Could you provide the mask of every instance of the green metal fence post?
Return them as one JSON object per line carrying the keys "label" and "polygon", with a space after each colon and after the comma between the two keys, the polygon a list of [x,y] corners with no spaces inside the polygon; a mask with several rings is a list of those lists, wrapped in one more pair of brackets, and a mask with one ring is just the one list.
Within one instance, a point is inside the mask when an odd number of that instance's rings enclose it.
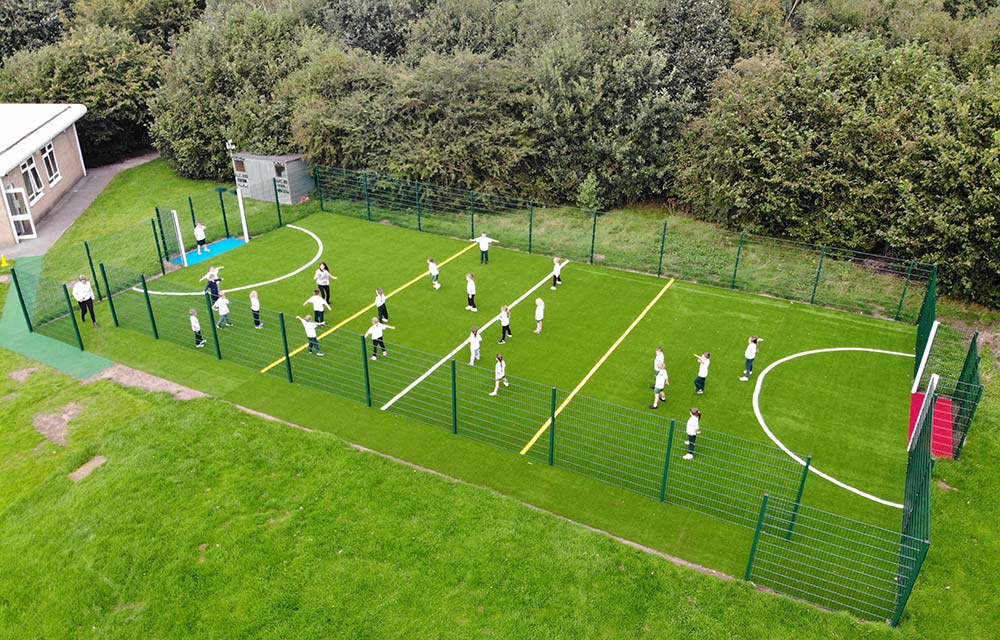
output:
{"label": "green metal fence post", "polygon": [[223,195],[226,190],[227,192],[227,187],[220,186],[215,188],[219,196],[220,207],[224,225],[225,234],[227,238],[231,237],[230,230],[228,223],[227,213]]}
{"label": "green metal fence post", "polygon": [[916,577],[918,576],[928,552],[930,544],[930,541],[924,541],[921,547],[913,572],[903,590],[903,593],[898,597],[896,609],[891,624],[892,627],[898,626],[916,581]]}
{"label": "green metal fence post", "polygon": [[476,194],[474,190],[470,194],[470,237],[475,239],[475,202]]}
{"label": "green metal fence post", "polygon": [[21,308],[29,333],[34,332],[33,326],[31,320],[18,278],[16,271],[17,270],[12,268],[11,271],[12,278]]}
{"label": "green metal fence post", "polygon": [[663,261],[665,248],[665,237],[666,239],[668,221],[665,219],[662,227],[660,248],[658,265],[657,278],[662,276]]}
{"label": "green metal fence post", "polygon": [[529,203],[529,223],[528,246],[528,254],[532,253],[533,235],[533,201]]}
{"label": "green metal fence post", "polygon": [[154,207],[156,215],[156,219],[158,224],[163,248],[164,256],[166,260],[170,260],[170,253],[168,248],[169,246],[166,241],[166,237],[162,222],[162,219],[160,211],[158,207]]}
{"label": "green metal fence post", "polygon": [[748,582],[751,577],[752,569],[761,533],[763,521],[765,516],[768,499],[768,494],[765,493],[763,497],[749,556],[744,579]]}
{"label": "green metal fence post", "polygon": [[70,316],[76,337],[78,346],[81,351],[85,350],[78,324],[76,320],[75,314],[67,286],[63,283],[62,287]]}
{"label": "green metal fence post", "polygon": [[369,368],[365,336],[361,334],[360,338],[362,359],[365,385],[366,403],[368,407],[372,407],[372,400]]}
{"label": "green metal fence post", "polygon": [[222,360],[221,350],[218,333],[218,327],[216,323],[212,305],[211,294],[207,290],[204,294],[210,322],[211,324],[216,354],[218,359]]}
{"label": "green metal fence post", "polygon": [[911,281],[912,272],[915,265],[915,260],[911,260],[908,270],[900,300],[898,305],[894,320],[898,321],[900,318],[908,288]]}
{"label": "green metal fence post", "polygon": [[421,197],[420,184],[419,180],[416,181],[416,203],[417,221],[418,231],[422,231],[421,212]]}
{"label": "green metal fence post", "polygon": [[192,222],[192,226],[196,225],[197,223],[194,205],[193,204],[193,200],[191,196],[188,196],[189,207],[191,215]]}
{"label": "green metal fence post", "polygon": [[744,237],[744,233],[742,231],[739,236],[739,241],[738,248],[736,256],[734,268],[731,280],[731,289],[735,289],[737,274],[740,262],[741,255]]}
{"label": "green metal fence post", "polygon": [[165,271],[164,258],[163,254],[161,250],[159,236],[157,232],[157,228],[155,219],[150,219],[151,223],[156,247],[159,260],[159,264],[161,271],[161,275],[165,275]]}
{"label": "green metal fence post", "polygon": [[815,304],[816,296],[820,280],[827,249],[826,245],[821,246],[821,253],[810,299],[810,304]]}
{"label": "green metal fence post", "polygon": [[669,464],[670,460],[670,454],[672,450],[672,444],[674,436],[676,420],[671,418],[669,428],[667,444],[664,460],[663,474],[661,482],[659,499],[661,503],[665,502]]}
{"label": "green metal fence post", "polygon": [[548,458],[548,463],[550,466],[554,465],[554,452],[555,440],[556,418],[556,408],[557,390],[554,386],[551,390],[550,415],[549,441]]}
{"label": "green metal fence post", "polygon": [[457,397],[457,387],[456,364],[455,360],[450,360],[451,376],[451,385],[452,407],[452,433],[457,435],[458,431]]}
{"label": "green metal fence post", "polygon": [[113,295],[106,272],[104,263],[99,263],[99,269],[105,284],[105,288],[114,325],[119,328],[120,325],[116,310],[115,303],[113,299]]}
{"label": "green metal fence post", "polygon": [[592,228],[592,239],[589,264],[593,264],[594,262],[596,239],[596,228],[598,213],[596,209],[593,211]]}
{"label": "green metal fence post", "polygon": [[362,174],[365,200],[367,216],[367,220],[370,221],[372,220],[370,200],[369,193],[369,184],[367,172]]}
{"label": "green metal fence post", "polygon": [[152,330],[154,339],[159,339],[159,336],[154,314],[149,294],[146,280],[144,274],[140,274],[141,282]]}
{"label": "green metal fence post", "polygon": [[275,199],[276,208],[278,220],[279,228],[284,226],[283,223],[281,209],[277,184],[276,178],[272,178],[272,181]]}
{"label": "green metal fence post", "polygon": [[285,361],[287,378],[290,383],[294,382],[292,371],[292,367],[288,345],[287,334],[283,312],[278,312],[279,322]]}
{"label": "green metal fence post", "polygon": [[84,244],[88,262],[92,277],[92,281],[96,290],[98,301],[102,301],[103,297],[92,258],[89,242],[85,240]]}
{"label": "green metal fence post", "polygon": [[807,457],[798,489],[795,501],[790,519],[789,526],[786,536],[786,540],[790,541],[792,536],[795,523],[797,518],[797,514],[799,510],[806,482],[811,466],[811,455]]}

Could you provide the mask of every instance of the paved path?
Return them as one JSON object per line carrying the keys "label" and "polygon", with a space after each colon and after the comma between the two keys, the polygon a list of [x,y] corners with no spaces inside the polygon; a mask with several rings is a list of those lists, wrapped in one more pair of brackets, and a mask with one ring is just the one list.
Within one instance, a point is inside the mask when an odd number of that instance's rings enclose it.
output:
{"label": "paved path", "polygon": [[36,225],[37,238],[23,241],[18,245],[4,248],[2,252],[9,258],[19,258],[43,255],[91,204],[110,182],[115,175],[124,170],[150,161],[159,157],[158,151],[127,159],[114,164],[88,169],[88,175],[84,177],[74,186],[72,191],[61,198],[52,211]]}

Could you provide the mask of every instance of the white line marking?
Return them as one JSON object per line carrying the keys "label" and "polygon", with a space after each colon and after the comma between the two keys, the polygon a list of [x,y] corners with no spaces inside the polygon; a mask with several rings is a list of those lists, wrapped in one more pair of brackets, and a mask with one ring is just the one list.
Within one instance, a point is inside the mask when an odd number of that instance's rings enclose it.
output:
{"label": "white line marking", "polygon": [[[311,261],[296,270],[292,272],[270,280],[239,287],[229,288],[225,288],[224,291],[229,292],[239,291],[251,289],[275,283],[295,276],[307,269],[317,262],[321,257],[324,250],[324,246],[321,239],[314,233],[304,228],[295,225],[289,224],[285,227],[304,232],[313,238],[316,242],[318,246],[317,253]],[[192,292],[166,292],[149,289],[148,293],[152,295],[177,296],[204,296],[204,291]],[[132,287],[133,291],[141,292],[143,290],[139,287]]]}
{"label": "white line marking", "polygon": [[[847,351],[858,351],[900,356],[912,358],[913,354],[878,349],[855,347],[840,347],[806,351],[790,355],[776,361],[767,366],[760,374],[757,380],[752,401],[754,413],[762,429],[771,440],[788,455],[800,465],[805,466],[805,461],[788,449],[769,429],[764,419],[759,406],[759,397],[764,379],[771,370],[783,363],[802,356],[812,355],[821,353]],[[904,505],[885,500],[846,484],[819,470],[816,466],[812,465],[809,471],[830,482],[857,495],[887,506],[902,509]]]}
{"label": "white line marking", "polygon": [[[461,344],[435,364],[419,377],[381,407],[379,408],[384,411],[390,407],[416,386],[428,377],[435,371],[447,362],[466,346],[470,342],[468,337]],[[529,296],[541,286],[549,282],[552,277],[551,271],[544,278],[514,301],[507,306],[512,309]],[[480,327],[480,334],[495,322],[499,320],[499,313],[484,325]]]}
{"label": "white line marking", "polygon": [[918,391],[922,376],[924,372],[929,356],[940,322],[935,320],[932,325],[918,369],[915,375],[913,384],[911,389],[911,393],[915,393]]}

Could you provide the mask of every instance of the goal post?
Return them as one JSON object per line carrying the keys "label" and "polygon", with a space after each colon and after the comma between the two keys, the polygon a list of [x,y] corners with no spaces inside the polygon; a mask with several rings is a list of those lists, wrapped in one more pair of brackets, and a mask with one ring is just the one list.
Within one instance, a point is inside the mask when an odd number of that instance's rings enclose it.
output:
{"label": "goal post", "polygon": [[178,214],[175,208],[171,210],[171,215],[179,249],[182,265],[187,268],[188,264],[186,253],[187,253],[180,226]]}

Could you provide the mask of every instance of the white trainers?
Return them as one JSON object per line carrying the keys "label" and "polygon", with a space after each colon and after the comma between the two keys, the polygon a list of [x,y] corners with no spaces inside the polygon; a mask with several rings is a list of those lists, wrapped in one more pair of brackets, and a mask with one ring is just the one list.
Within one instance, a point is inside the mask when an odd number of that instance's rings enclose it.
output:
{"label": "white trainers", "polygon": [[373,355],[371,356],[371,360],[375,361],[376,359],[377,361],[377,356]]}
{"label": "white trainers", "polygon": [[472,307],[468,305],[466,305],[465,308],[465,310],[472,310]]}
{"label": "white trainers", "polygon": [[382,354],[383,356],[387,356],[387,352],[386,350],[382,350]]}
{"label": "white trainers", "polygon": [[690,445],[690,441],[686,440],[684,441],[684,445]]}
{"label": "white trainers", "polygon": [[504,387],[508,387],[510,386],[508,381],[506,380],[504,380],[503,383]]}
{"label": "white trainers", "polygon": [[688,453],[683,456],[682,459],[686,460],[690,460],[694,458],[693,454]]}
{"label": "white trainers", "polygon": [[750,379],[746,376],[743,376],[738,379],[741,381],[747,381]]}
{"label": "white trainers", "polygon": [[497,396],[497,392],[491,392],[487,395],[492,396]]}
{"label": "white trainers", "polygon": [[470,307],[471,311],[476,312],[478,312],[478,308],[474,307]]}
{"label": "white trainers", "polygon": [[550,290],[556,290],[556,286],[552,286],[551,285]]}
{"label": "white trainers", "polygon": [[696,394],[699,395],[703,394],[705,392],[702,390],[696,390]]}

